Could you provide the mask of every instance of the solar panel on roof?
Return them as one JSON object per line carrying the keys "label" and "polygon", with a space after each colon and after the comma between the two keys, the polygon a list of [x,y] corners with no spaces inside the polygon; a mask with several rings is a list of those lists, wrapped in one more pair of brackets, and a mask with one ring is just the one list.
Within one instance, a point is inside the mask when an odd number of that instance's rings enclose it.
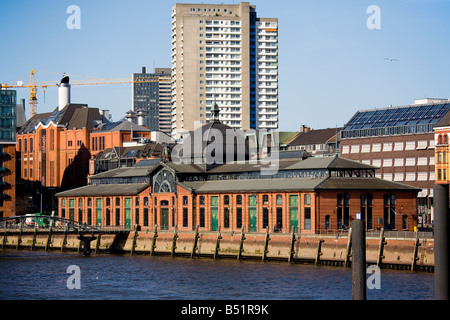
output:
{"label": "solar panel on roof", "polygon": [[[362,111],[358,111],[355,115],[343,128],[342,133],[342,137],[355,137],[362,136],[379,135],[381,131],[377,130],[372,132],[366,131],[377,128],[382,128],[405,127],[405,129],[383,130],[384,134],[394,134],[399,133],[416,132],[424,132],[428,130],[432,130],[432,126],[440,120],[446,113],[450,111],[450,104],[439,104],[417,105],[396,108]],[[420,125],[420,128],[411,128]]]}

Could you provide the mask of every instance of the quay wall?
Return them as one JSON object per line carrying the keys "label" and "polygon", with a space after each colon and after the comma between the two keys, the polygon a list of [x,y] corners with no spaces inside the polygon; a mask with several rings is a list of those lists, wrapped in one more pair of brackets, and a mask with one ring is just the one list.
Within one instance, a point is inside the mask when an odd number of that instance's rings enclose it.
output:
{"label": "quay wall", "polygon": [[[94,239],[91,243],[91,252],[98,253],[106,253],[168,255],[176,256],[239,259],[248,259],[264,261],[289,261],[295,263],[307,263],[337,266],[351,266],[351,233],[331,235],[310,234],[260,233],[225,232],[165,231],[139,230],[123,233],[112,233],[96,234]],[[389,268],[407,270],[434,271],[434,242],[433,238],[366,236],[366,258],[367,264],[375,264],[383,268]],[[62,231],[49,232],[44,230],[36,232],[28,231],[9,230],[0,234],[0,247],[27,250],[72,251],[83,252],[83,244],[75,233],[66,233]]]}

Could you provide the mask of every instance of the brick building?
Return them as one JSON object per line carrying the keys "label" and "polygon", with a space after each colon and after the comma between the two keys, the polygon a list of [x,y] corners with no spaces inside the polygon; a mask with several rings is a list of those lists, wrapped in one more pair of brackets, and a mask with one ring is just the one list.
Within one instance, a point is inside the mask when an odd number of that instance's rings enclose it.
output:
{"label": "brick building", "polygon": [[434,128],[435,136],[435,183],[440,184],[450,184],[450,179],[449,175],[450,173],[450,165],[449,158],[450,146],[449,142],[450,132],[450,126],[438,126]]}
{"label": "brick building", "polygon": [[134,167],[117,169],[91,176],[89,185],[58,193],[59,216],[94,225],[109,226],[120,225],[130,227],[138,225],[145,229],[152,228],[156,224],[163,229],[191,230],[198,225],[201,230],[238,230],[243,227],[249,232],[261,232],[268,227],[271,232],[290,232],[291,228],[306,233],[343,230],[351,226],[351,222],[358,217],[364,219],[368,230],[380,228],[402,230],[413,230],[416,225],[416,196],[420,189],[402,184],[375,178],[375,167],[338,157],[311,158],[303,160],[284,159],[279,162],[279,171],[273,176],[261,175],[261,163],[227,163],[208,170],[203,166],[194,164],[178,164],[156,160],[142,160]]}
{"label": "brick building", "polygon": [[377,178],[407,184],[421,189],[418,195],[418,220],[419,226],[430,226],[433,208],[433,188],[435,181],[435,140],[433,128],[439,122],[444,121],[450,117],[450,104],[448,100],[426,99],[417,101],[412,105],[379,109],[358,111],[342,130],[341,135],[341,155],[346,158],[355,160],[381,168],[376,173]]}

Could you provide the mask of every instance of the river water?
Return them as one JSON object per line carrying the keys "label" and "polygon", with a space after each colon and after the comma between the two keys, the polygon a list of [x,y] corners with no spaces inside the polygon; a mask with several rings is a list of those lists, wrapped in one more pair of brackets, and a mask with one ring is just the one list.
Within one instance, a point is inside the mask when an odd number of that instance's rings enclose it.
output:
{"label": "river water", "polygon": [[[269,262],[199,259],[121,255],[93,254],[87,257],[77,253],[67,253],[23,250],[2,250],[0,254],[0,300],[44,300],[48,299],[65,300],[352,300],[352,279],[351,268],[305,265],[276,262]],[[422,273],[382,269],[379,278],[380,289],[367,290],[367,300],[427,300],[434,299],[434,277],[432,273]],[[71,289],[77,282],[81,287]],[[74,273],[72,266],[79,269]]]}

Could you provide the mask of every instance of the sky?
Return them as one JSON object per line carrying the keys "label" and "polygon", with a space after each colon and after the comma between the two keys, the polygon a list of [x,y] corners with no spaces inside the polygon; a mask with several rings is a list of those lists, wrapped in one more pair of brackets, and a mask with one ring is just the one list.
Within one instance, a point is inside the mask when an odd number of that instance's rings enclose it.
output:
{"label": "sky", "polygon": [[[252,0],[251,4],[256,5],[258,17],[279,19],[279,131],[298,131],[303,124],[315,129],[342,127],[360,110],[409,105],[416,99],[431,98],[450,98],[450,0],[308,0]],[[150,71],[155,67],[171,67],[171,8],[176,3],[202,3],[193,1],[141,0],[118,1],[114,0],[20,0],[16,1],[0,0],[0,83],[14,84],[19,80],[28,85],[31,69],[38,70],[35,76],[37,83],[48,81],[57,82],[65,72],[74,80],[113,78],[128,78],[144,66]],[[91,86],[72,86],[71,101],[110,111],[116,122],[131,108],[131,84],[106,84]],[[45,92],[38,88],[38,113],[54,111],[58,103],[57,87],[48,87]],[[80,8],[80,29],[69,29],[66,22],[72,18],[73,11],[66,11],[71,4]],[[18,97],[26,100],[26,113],[29,118],[29,88],[18,88]],[[204,3],[239,4],[237,0],[211,0]],[[368,10],[374,4],[380,11]]]}

